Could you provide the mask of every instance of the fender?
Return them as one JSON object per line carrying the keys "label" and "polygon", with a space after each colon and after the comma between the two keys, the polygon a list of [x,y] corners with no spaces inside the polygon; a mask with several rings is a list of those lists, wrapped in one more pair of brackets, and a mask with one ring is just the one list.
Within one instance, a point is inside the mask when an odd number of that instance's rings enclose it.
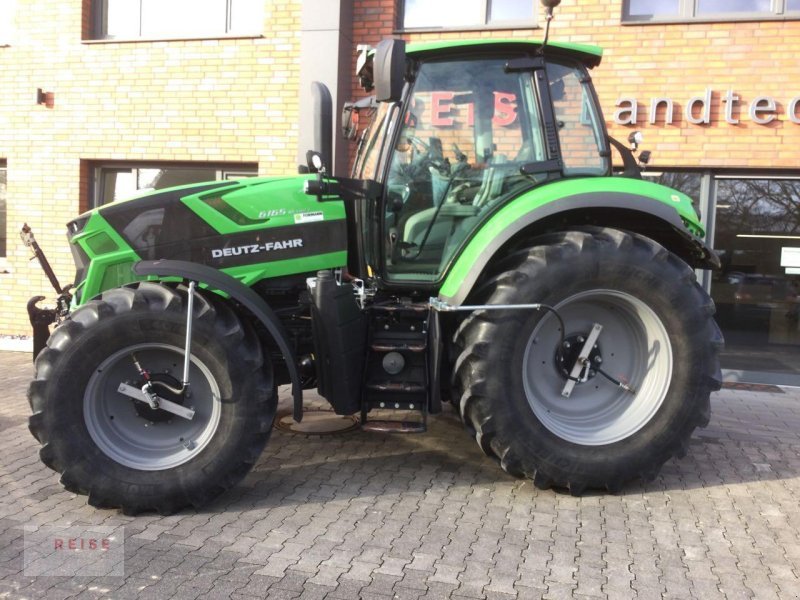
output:
{"label": "fender", "polygon": [[[483,223],[463,248],[453,263],[439,291],[440,299],[456,306],[464,302],[481,273],[501,247],[526,228],[546,220],[551,222],[545,229],[557,228],[559,217],[573,217],[572,222],[576,225],[594,224],[637,231],[636,225],[655,226],[663,239],[662,245],[682,256],[692,266],[698,268],[720,268],[719,258],[690,227],[702,235],[703,231],[692,208],[690,199],[681,193],[657,184],[616,178],[593,179],[592,192],[584,192],[586,180],[568,180],[526,193],[505,206]],[[574,216],[586,215],[588,210],[597,215],[607,214],[608,220],[576,220]],[[627,226],[622,225],[618,219],[622,215],[631,223]],[[606,190],[597,190],[600,181],[605,184]],[[686,254],[692,254],[688,260]]]}
{"label": "fender", "polygon": [[206,284],[212,288],[224,292],[248,309],[265,327],[277,345],[283,356],[292,381],[293,409],[293,416],[296,422],[302,421],[303,407],[302,388],[298,371],[296,358],[289,342],[288,334],[277,316],[265,301],[252,290],[228,274],[208,266],[186,261],[170,260],[156,260],[154,261],[140,261],[134,264],[132,269],[135,274],[141,276],[180,277],[188,280]]}

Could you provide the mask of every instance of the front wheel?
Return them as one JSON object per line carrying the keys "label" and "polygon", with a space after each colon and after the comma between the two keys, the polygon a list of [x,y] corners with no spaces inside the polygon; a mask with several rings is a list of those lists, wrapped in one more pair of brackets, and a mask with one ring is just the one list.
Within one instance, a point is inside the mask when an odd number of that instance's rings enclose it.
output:
{"label": "front wheel", "polygon": [[[166,515],[187,505],[200,506],[234,485],[251,469],[268,439],[277,403],[270,365],[264,364],[260,344],[254,332],[222,301],[196,294],[188,391],[180,392],[184,351],[187,290],[149,283],[111,290],[76,310],[53,334],[36,362],[36,377],[28,391],[33,413],[28,426],[42,445],[40,456],[46,465],[61,474],[61,482],[69,491],[88,495],[90,504],[101,508],[121,507],[128,515],[152,509]],[[157,397],[194,411],[190,419],[150,405],[122,390],[140,390],[149,378]]]}
{"label": "front wheel", "polygon": [[[539,487],[568,487],[573,494],[592,487],[612,490],[637,477],[652,479],[667,459],[685,454],[693,429],[708,424],[710,392],[720,388],[718,350],[723,339],[713,319],[713,302],[697,284],[692,269],[649,238],[610,229],[592,229],[552,234],[509,256],[477,292],[479,302],[489,304],[517,304],[539,302],[554,307],[566,327],[552,312],[521,310],[475,312],[464,321],[455,338],[462,352],[455,367],[462,419],[486,452],[497,457],[508,472],[532,478]],[[595,326],[600,325],[599,336],[587,345]],[[578,359],[585,346],[585,360]]]}

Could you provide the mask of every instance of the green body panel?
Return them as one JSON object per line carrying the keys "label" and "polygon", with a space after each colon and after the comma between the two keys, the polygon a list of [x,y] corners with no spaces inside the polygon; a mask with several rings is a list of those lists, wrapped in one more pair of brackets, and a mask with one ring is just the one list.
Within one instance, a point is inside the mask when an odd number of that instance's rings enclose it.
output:
{"label": "green body panel", "polygon": [[[71,243],[78,246],[88,260],[81,281],[75,282],[80,294],[74,305],[81,304],[108,289],[143,279],[133,274],[130,267],[138,261],[163,256],[143,256],[106,217],[110,207],[129,208],[138,213],[137,202],[148,201],[156,202],[165,195],[175,195],[183,206],[215,232],[208,245],[222,248],[229,240],[252,234],[255,240],[269,237],[271,230],[287,232],[284,237],[295,237],[294,230],[301,231],[309,220],[318,225],[327,224],[339,231],[344,229],[345,213],[343,201],[321,202],[303,192],[304,181],[314,176],[255,178],[230,182],[230,185],[207,189],[208,185],[222,182],[188,185],[154,191],[95,209],[77,219],[86,224],[71,237]],[[219,268],[248,286],[265,279],[340,267],[347,263],[346,245],[342,242],[335,250],[282,259],[265,253],[254,255],[249,263]],[[151,208],[144,205],[142,213]],[[164,227],[172,226],[165,221]],[[258,260],[263,257],[271,260]]]}
{"label": "green body panel", "polygon": [[[303,191],[304,182],[316,176],[304,176],[244,179],[236,182],[233,187],[209,191],[183,197],[182,202],[218,232],[224,234],[294,225],[296,214],[315,212],[322,212],[325,220],[339,220],[345,218],[343,202],[331,202],[319,203],[314,196],[307,195]],[[235,212],[242,216],[237,220],[212,207],[207,200],[219,198],[228,206],[235,207]]]}
{"label": "green body panel", "polygon": [[[71,243],[78,245],[90,260],[83,281],[77,283],[76,289],[80,290],[80,303],[97,295],[104,290],[138,280],[129,267],[140,259],[138,255],[102,216],[96,209],[90,214],[89,219],[81,232],[72,237]],[[116,247],[103,252],[92,244],[92,240],[103,236],[110,239]],[[124,269],[127,264],[127,277],[117,277],[119,271]]]}
{"label": "green body panel", "polygon": [[601,193],[634,195],[658,201],[676,210],[687,230],[696,237],[704,237],[704,231],[689,197],[673,189],[650,182],[620,177],[593,177],[562,180],[530,190],[508,203],[482,224],[448,270],[439,292],[440,296],[453,298],[479,258],[503,232],[524,218],[527,214],[548,204],[557,202],[570,196]]}

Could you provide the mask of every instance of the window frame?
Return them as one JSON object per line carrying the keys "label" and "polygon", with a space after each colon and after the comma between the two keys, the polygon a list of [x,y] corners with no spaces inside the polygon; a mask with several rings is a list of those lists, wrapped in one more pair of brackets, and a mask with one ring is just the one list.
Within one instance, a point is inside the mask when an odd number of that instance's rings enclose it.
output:
{"label": "window frame", "polygon": [[196,33],[153,35],[142,34],[142,0],[138,0],[139,35],[135,35],[118,37],[110,36],[104,30],[104,23],[106,22],[107,2],[103,0],[91,0],[89,8],[90,12],[91,26],[88,39],[82,41],[87,42],[120,42],[143,41],[161,41],[217,39],[232,38],[258,38],[263,37],[263,22],[258,26],[257,31],[231,31],[232,0],[226,0],[224,31],[216,33]]}
{"label": "window frame", "polygon": [[729,22],[800,20],[800,10],[787,10],[788,0],[770,0],[771,8],[769,12],[748,11],[711,13],[698,13],[700,0],[678,0],[678,15],[661,16],[631,15],[629,9],[631,0],[623,0],[621,12],[621,24],[626,25],[637,25],[675,23],[706,23]]}
{"label": "window frame", "polygon": [[533,7],[533,16],[529,19],[512,19],[489,21],[490,14],[491,0],[479,0],[484,17],[482,23],[476,23],[472,25],[460,25],[456,26],[436,25],[405,27],[406,0],[401,0],[397,3],[398,9],[395,33],[414,32],[447,31],[472,31],[540,28],[539,21],[540,13],[538,0],[529,0]]}
{"label": "window frame", "polygon": [[3,211],[4,213],[0,230],[0,235],[3,235],[4,244],[0,246],[0,267],[6,268],[8,264],[8,239],[7,235],[8,231],[8,195],[7,191],[8,173],[8,167],[6,159],[0,159],[0,171],[4,171],[6,176],[5,179],[5,198],[3,198]]}
{"label": "window frame", "polygon": [[[113,173],[133,173],[138,181],[138,174],[134,171],[149,169],[193,169],[215,171],[215,181],[231,181],[244,178],[258,177],[258,165],[254,163],[222,163],[200,162],[139,161],[103,161],[91,163],[90,168],[91,177],[88,209],[94,209],[114,202],[114,200],[102,202],[104,194],[105,180],[106,175]],[[139,188],[136,192],[140,192],[144,188]]]}

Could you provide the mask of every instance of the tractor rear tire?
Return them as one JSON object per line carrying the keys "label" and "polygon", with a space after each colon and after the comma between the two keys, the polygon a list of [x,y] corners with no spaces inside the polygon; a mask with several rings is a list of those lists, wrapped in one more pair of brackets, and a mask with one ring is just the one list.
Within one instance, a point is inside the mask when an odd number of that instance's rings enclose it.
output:
{"label": "tractor rear tire", "polygon": [[[498,458],[503,469],[516,476],[531,478],[538,488],[564,487],[577,496],[590,487],[616,491],[632,479],[652,480],[666,460],[685,455],[694,428],[707,426],[710,415],[710,393],[722,385],[718,355],[723,339],[713,317],[715,304],[696,282],[694,271],[679,258],[646,237],[613,229],[590,228],[550,234],[533,240],[530,246],[507,256],[478,288],[470,303],[491,304],[542,303],[556,308],[566,324],[564,333],[554,313],[544,310],[475,311],[461,323],[454,340],[461,352],[454,369],[454,381],[460,416],[485,453]],[[582,346],[595,322],[603,326],[591,364],[568,398],[563,395],[570,369],[578,357],[574,347]],[[570,361],[562,360],[570,343],[573,348]],[[610,379],[630,385],[628,392]]]}
{"label": "tractor rear tire", "polygon": [[147,511],[170,514],[186,506],[200,507],[236,484],[250,471],[269,439],[278,399],[270,363],[264,363],[260,343],[255,334],[224,301],[195,293],[189,395],[171,394],[164,386],[156,385],[156,394],[196,410],[193,419],[185,419],[119,393],[116,388],[123,382],[141,389],[145,382],[133,363],[133,353],[153,380],[181,387],[188,288],[147,282],[110,290],[74,311],[68,320],[56,328],[36,361],[36,376],[27,393],[33,411],[28,428],[42,445],[39,455],[45,464],[61,475],[61,483],[70,492],[88,495],[88,503],[99,508],[121,508],[126,515]]}

